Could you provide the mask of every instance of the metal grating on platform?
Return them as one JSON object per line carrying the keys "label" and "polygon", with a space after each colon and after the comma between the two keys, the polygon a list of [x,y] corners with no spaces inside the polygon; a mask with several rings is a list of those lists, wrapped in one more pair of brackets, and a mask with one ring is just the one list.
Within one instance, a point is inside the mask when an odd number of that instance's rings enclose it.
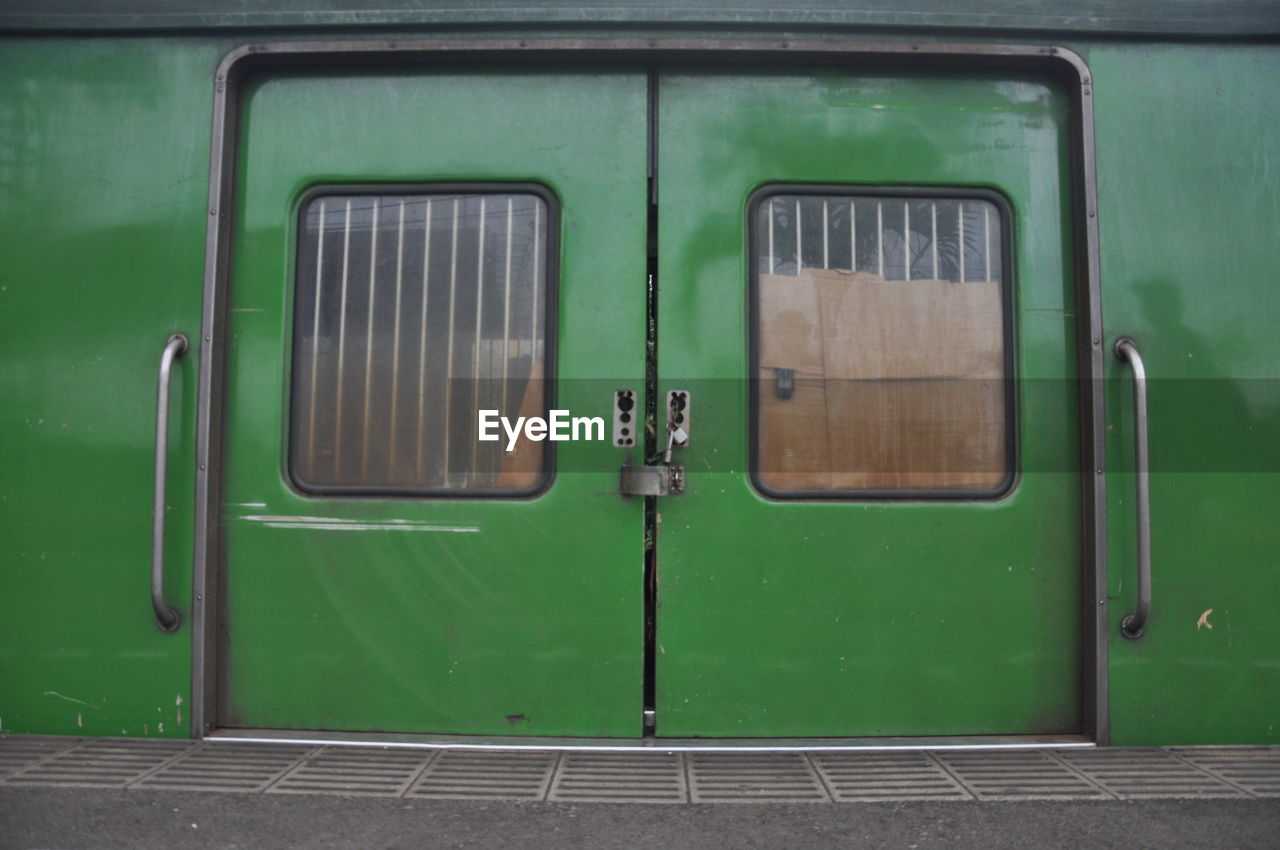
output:
{"label": "metal grating on platform", "polygon": [[925,752],[850,752],[818,752],[810,754],[810,759],[835,800],[841,802],[938,800],[969,800],[973,797],[944,769]]}
{"label": "metal grating on platform", "polygon": [[804,753],[692,752],[685,754],[690,780],[690,797],[692,802],[827,802],[831,800]]}
{"label": "metal grating on platform", "polygon": [[1280,747],[1238,747],[1175,748],[1171,751],[1188,762],[1230,783],[1249,794],[1259,797],[1280,797]]}
{"label": "metal grating on platform", "polygon": [[15,772],[4,780],[5,785],[49,786],[120,787],[147,775],[183,753],[191,746],[187,742],[138,739],[90,739],[71,746]]}
{"label": "metal grating on platform", "polygon": [[488,749],[292,742],[284,743],[0,736],[0,787],[31,786],[378,796],[396,798],[642,803],[818,802],[1042,800],[1100,800],[1280,797],[1280,747],[1044,748],[1013,750],[815,750],[767,751],[627,749],[619,751]]}
{"label": "metal grating on platform", "polygon": [[1074,767],[1090,776],[1095,782],[1118,797],[1130,799],[1194,797],[1235,797],[1247,796],[1235,788],[1167,751],[1156,749],[1135,749],[1110,750],[1104,749],[1065,753],[1061,757]]}
{"label": "metal grating on platform", "polygon": [[222,745],[205,743],[192,747],[188,753],[151,774],[131,784],[131,788],[207,791],[256,792],[263,791],[317,748],[312,746],[261,744],[244,744]]}
{"label": "metal grating on platform", "polygon": [[1020,751],[1016,752],[949,752],[936,754],[939,763],[978,800],[1047,799],[1110,799],[1111,795],[1057,759],[1047,751]]}
{"label": "metal grating on platform", "polygon": [[553,751],[492,751],[446,750],[441,752],[406,793],[405,797],[468,799],[545,799],[560,755]]}
{"label": "metal grating on platform", "polygon": [[4,740],[0,745],[0,779],[49,759],[71,748],[84,743],[85,739],[80,738],[36,737],[21,737]]}
{"label": "metal grating on platform", "polygon": [[413,749],[393,749],[382,747],[341,747],[321,750],[296,766],[266,790],[270,793],[308,794],[313,793],[366,796],[400,797],[429,764],[435,751]]}
{"label": "metal grating on platform", "polygon": [[570,802],[655,802],[680,803],[689,801],[683,761],[679,753],[641,752],[618,753],[565,753],[548,796],[548,800]]}

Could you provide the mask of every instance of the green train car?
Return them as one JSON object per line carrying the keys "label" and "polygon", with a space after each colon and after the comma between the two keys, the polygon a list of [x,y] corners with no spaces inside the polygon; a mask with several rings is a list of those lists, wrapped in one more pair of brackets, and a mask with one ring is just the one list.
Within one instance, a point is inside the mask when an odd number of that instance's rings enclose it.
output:
{"label": "green train car", "polygon": [[496,0],[467,4],[8,0],[0,23],[0,732],[61,735],[452,741],[724,741],[727,745],[846,744],[1271,744],[1280,738],[1280,62],[1280,6],[1254,0],[1084,0],[1069,10],[1040,0],[640,4],[563,0],[535,7]]}

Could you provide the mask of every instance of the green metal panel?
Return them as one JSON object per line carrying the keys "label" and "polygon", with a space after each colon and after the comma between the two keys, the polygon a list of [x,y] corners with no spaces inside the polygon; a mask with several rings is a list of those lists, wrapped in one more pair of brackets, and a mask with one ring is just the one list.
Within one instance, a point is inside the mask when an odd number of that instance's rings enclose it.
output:
{"label": "green metal panel", "polygon": [[[679,458],[688,468],[688,494],[660,503],[657,678],[659,735],[836,736],[1067,732],[1081,728],[1078,702],[1080,550],[1077,405],[1073,380],[1075,322],[1068,245],[1065,98],[1037,81],[787,69],[719,76],[691,70],[665,74],[660,81],[660,387],[691,389],[696,413],[691,445]],[[1016,368],[1022,380],[1020,480],[1010,496],[989,502],[777,502],[758,496],[747,480],[746,203],[759,185],[790,182],[990,187],[1006,195],[1015,211]]]}
{"label": "green metal panel", "polygon": [[207,84],[219,50],[197,41],[85,42],[34,40],[0,46],[0,326],[0,668],[0,730],[5,732],[183,737],[189,735],[191,637],[189,625],[196,356],[190,353],[174,367],[166,547],[167,596],[185,617],[181,631],[169,636],[156,629],[149,599],[152,484],[156,380],[160,354],[169,334],[183,330],[195,339],[199,326],[211,87]]}
{"label": "green metal panel", "polygon": [[[1280,737],[1280,570],[1280,526],[1273,517],[1280,487],[1280,297],[1276,285],[1280,262],[1280,150],[1274,130],[1280,107],[1280,54],[1270,47],[1096,46],[1087,55],[1097,80],[1097,123],[1104,314],[1108,343],[1121,334],[1136,338],[1149,374],[1153,607],[1146,633],[1139,641],[1124,641],[1113,626],[1110,671],[1114,744],[1275,743]],[[1133,413],[1128,368],[1112,359],[1107,387],[1111,614],[1115,624],[1134,603]],[[1207,625],[1196,625],[1208,609]]]}
{"label": "green metal panel", "polygon": [[[227,639],[222,723],[233,726],[466,733],[616,736],[640,734],[642,704],[642,503],[619,495],[616,479],[623,454],[609,442],[559,442],[556,479],[548,492],[534,499],[304,498],[282,476],[293,227],[297,199],[310,185],[346,183],[535,182],[554,190],[562,205],[557,407],[610,420],[614,388],[643,386],[647,78],[641,71],[435,72],[275,78],[254,87],[245,108],[231,301],[224,515]],[[472,533],[277,528],[262,516],[320,516],[368,523],[394,521],[477,530]]]}
{"label": "green metal panel", "polygon": [[948,29],[1093,33],[1139,33],[1201,36],[1228,34],[1252,36],[1280,32],[1280,8],[1266,0],[1078,0],[1068,6],[1049,0],[969,0],[961,5],[947,0],[809,0],[783,4],[773,0],[703,0],[678,4],[627,3],[616,0],[555,0],[534,5],[522,0],[486,0],[482,2],[390,2],[386,0],[274,0],[249,4],[241,0],[119,0],[108,5],[99,0],[10,0],[0,12],[0,28],[51,29],[95,28],[107,29],[291,27],[335,27],[579,24],[655,24],[764,26],[831,30],[835,28],[930,30]]}
{"label": "green metal panel", "polygon": [[[175,329],[190,332],[194,345],[175,377],[166,577],[171,601],[189,615],[195,393],[212,73],[218,58],[244,36],[117,38],[100,35],[71,39],[8,39],[0,50],[0,357],[0,573],[0,731],[184,736],[189,697],[191,634],[162,635],[153,626],[147,596],[155,369],[164,338]],[[1280,304],[1270,284],[1280,263],[1280,181],[1271,119],[1280,104],[1280,75],[1273,46],[1073,42],[1092,64],[1096,100],[1103,290],[1108,344],[1120,333],[1136,336],[1151,371],[1155,610],[1145,638],[1124,642],[1113,627],[1110,650],[1113,741],[1119,744],[1274,742],[1280,661],[1275,563],[1280,544],[1271,515],[1280,487],[1274,448],[1280,429],[1275,370]],[[830,553],[904,574],[939,552],[961,521],[921,530],[908,521],[942,509],[926,505],[857,505],[845,510],[854,545],[831,546],[831,526],[797,519],[816,506],[765,504],[742,481],[743,397],[715,404],[702,392],[690,465],[713,464],[724,484],[692,476],[690,499],[663,499],[663,534],[673,546],[661,563],[666,588],[681,591],[683,563],[713,564],[715,579],[775,580],[769,568],[809,571],[830,562]],[[672,385],[686,375],[743,378],[742,208],[749,180],[736,154],[698,131],[698,112],[717,113],[719,95],[703,106],[687,105],[685,125],[664,121],[663,368]],[[853,580],[839,577],[805,600],[738,597],[777,612],[742,629],[731,653],[758,658],[740,688],[767,694],[790,664],[808,677],[818,665],[782,626],[830,614]],[[1128,372],[1114,362],[1108,387],[1111,620],[1132,606],[1134,560]],[[995,162],[995,152],[966,148],[1022,112],[993,107],[952,116],[992,123],[943,140],[941,130],[879,150],[892,168],[878,179],[967,182],[959,163]],[[1275,4],[1214,6],[1226,10],[1216,25],[1193,13],[1136,23],[1132,31],[1274,33]],[[1044,623],[982,619],[974,611],[982,571],[942,584],[973,634],[1040,630]],[[85,7],[43,6],[42,19],[11,3],[0,27],[75,27],[88,23]],[[817,670],[829,684],[812,688],[829,720],[845,720],[851,670]],[[817,8],[790,13],[759,11],[751,21],[800,30],[802,17],[848,34],[873,19],[821,19]],[[1049,321],[1021,312],[1021,367],[1058,358],[1072,329],[1028,359],[1028,322]],[[831,179],[832,154],[811,158],[767,179]],[[694,505],[726,489],[711,518],[725,531],[693,540]],[[815,116],[816,104],[770,96],[755,125],[779,115]],[[92,26],[151,27],[150,7],[115,6],[134,17],[96,18]],[[726,619],[720,596],[686,596],[707,610],[706,624],[688,629],[692,639]],[[1063,498],[1065,518],[1043,547],[1074,546],[1075,501]],[[684,182],[718,206],[714,215],[670,203]],[[894,156],[916,153],[937,140],[927,176],[909,172]],[[765,524],[779,537],[743,550],[739,534]],[[943,711],[935,679],[950,675],[940,662],[918,688]],[[1022,576],[1017,593],[1036,601],[1053,588]],[[905,627],[897,645],[932,645],[933,636]],[[1024,489],[1011,502],[968,508],[973,519],[1012,509]],[[904,590],[923,591],[903,578],[879,601],[883,611]],[[689,663],[714,672],[726,656],[708,652]],[[902,716],[922,727],[938,719],[918,705]],[[1017,186],[991,179],[1014,198],[1024,236],[1029,212],[1015,201]],[[663,731],[675,731],[679,699],[670,698]],[[672,148],[683,137],[697,143],[682,163]],[[686,714],[686,728],[714,732],[714,724]],[[190,18],[187,24],[231,25],[249,20]],[[1076,29],[1117,30],[1097,15]],[[741,734],[737,707],[721,728]],[[724,443],[709,442],[719,426],[732,430]],[[673,657],[671,641],[659,648],[661,666]],[[568,8],[557,21],[586,17]],[[286,249],[267,261],[282,268]],[[736,706],[758,707],[749,693]]]}

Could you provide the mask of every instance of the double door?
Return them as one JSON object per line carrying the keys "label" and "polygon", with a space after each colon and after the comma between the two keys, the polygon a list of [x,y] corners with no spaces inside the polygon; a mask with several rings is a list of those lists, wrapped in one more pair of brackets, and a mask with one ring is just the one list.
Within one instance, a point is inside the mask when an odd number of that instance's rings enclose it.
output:
{"label": "double door", "polygon": [[[614,66],[497,72],[487,68],[271,75],[246,91],[238,156],[224,434],[218,723],[224,727],[637,738],[650,708],[658,737],[762,737],[1054,733],[1080,730],[1078,420],[1073,379],[1075,334],[1066,222],[1065,99],[1035,80],[818,69],[739,72]],[[623,464],[664,466],[671,390],[688,393],[687,440],[668,461],[683,468],[684,493],[645,498],[620,492]],[[558,410],[585,421],[554,441],[530,431],[480,440],[482,410],[513,423]],[[646,418],[646,377],[654,369],[657,395]]]}

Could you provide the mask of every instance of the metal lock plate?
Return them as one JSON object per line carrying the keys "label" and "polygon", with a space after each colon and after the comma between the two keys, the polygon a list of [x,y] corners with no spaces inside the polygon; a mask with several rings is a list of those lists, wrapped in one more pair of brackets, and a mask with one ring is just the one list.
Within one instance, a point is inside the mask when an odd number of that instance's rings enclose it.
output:
{"label": "metal lock plate", "polygon": [[613,441],[615,446],[625,448],[636,446],[636,438],[639,431],[637,417],[642,418],[642,412],[637,410],[637,395],[632,389],[620,389],[614,391],[613,418]]}
{"label": "metal lock plate", "polygon": [[667,394],[667,410],[668,430],[680,429],[683,435],[682,439],[677,439],[674,444],[679,447],[684,447],[688,445],[691,432],[691,394],[684,390],[670,390]]}
{"label": "metal lock plate", "polygon": [[625,465],[621,467],[620,482],[620,491],[625,495],[653,496],[674,495],[682,495],[685,491],[685,470],[683,465],[670,465],[639,466]]}

